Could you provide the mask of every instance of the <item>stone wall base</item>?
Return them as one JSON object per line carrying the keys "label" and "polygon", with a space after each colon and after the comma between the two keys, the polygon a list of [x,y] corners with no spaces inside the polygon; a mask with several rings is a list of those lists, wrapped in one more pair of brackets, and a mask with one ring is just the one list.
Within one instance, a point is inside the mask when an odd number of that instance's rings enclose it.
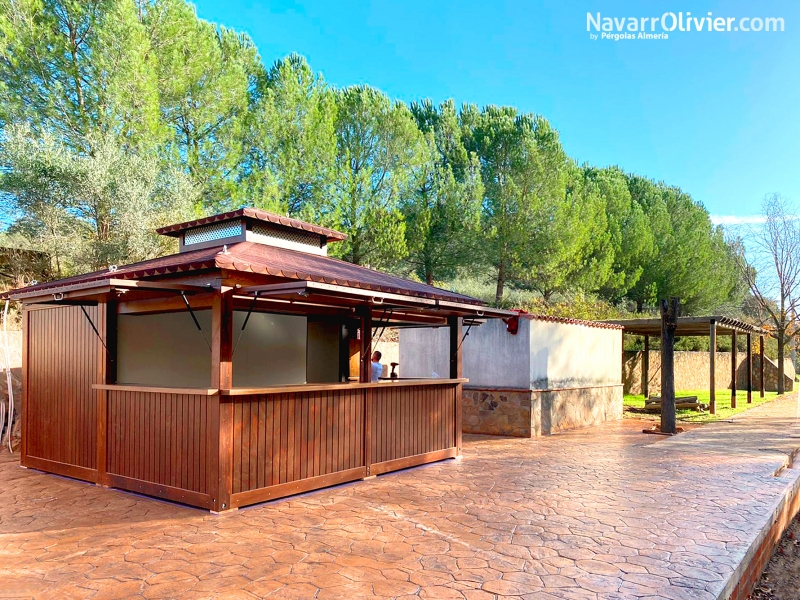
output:
{"label": "stone wall base", "polygon": [[618,385],[551,390],[511,390],[465,389],[463,396],[463,429],[465,433],[500,435],[520,437],[536,437],[587,426],[622,418],[623,404],[622,384]]}

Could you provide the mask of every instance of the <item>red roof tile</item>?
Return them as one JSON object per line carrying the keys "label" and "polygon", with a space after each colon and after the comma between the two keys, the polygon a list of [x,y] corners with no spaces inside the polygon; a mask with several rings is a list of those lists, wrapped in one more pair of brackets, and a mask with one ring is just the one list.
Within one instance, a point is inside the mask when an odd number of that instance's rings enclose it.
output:
{"label": "red roof tile", "polygon": [[[316,255],[250,242],[241,242],[228,246],[225,254],[220,246],[176,254],[120,267],[113,271],[108,269],[22,288],[26,292],[41,290],[54,291],[63,286],[107,279],[111,277],[119,279],[136,279],[203,269],[225,269],[262,274],[294,280],[312,281],[375,291],[480,305],[485,304],[474,298],[398,277],[329,257]],[[13,292],[6,293],[13,296]]]}
{"label": "red roof tile", "polygon": [[377,291],[482,305],[484,303],[474,298],[398,277],[333,258],[300,252],[256,243],[244,242],[228,246],[228,254],[218,254],[216,258],[218,267],[232,270],[260,273],[290,279],[311,281]]}
{"label": "red roof tile", "polygon": [[335,230],[319,226],[299,220],[254,208],[243,208],[241,209],[177,224],[166,226],[155,230],[158,234],[176,237],[184,230],[203,225],[240,218],[248,218],[314,233],[325,236],[328,242],[342,241],[347,239],[347,235]]}
{"label": "red roof tile", "polygon": [[614,323],[586,320],[529,313],[525,311],[520,311],[520,318],[564,324],[579,325],[604,329],[623,329],[623,327]]}

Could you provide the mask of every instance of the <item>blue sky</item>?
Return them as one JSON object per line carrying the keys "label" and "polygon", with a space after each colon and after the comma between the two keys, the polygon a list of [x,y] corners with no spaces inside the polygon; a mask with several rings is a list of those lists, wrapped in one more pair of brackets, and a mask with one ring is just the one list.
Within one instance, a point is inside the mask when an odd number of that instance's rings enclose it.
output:
{"label": "blue sky", "polygon": [[[422,98],[514,106],[546,116],[559,131],[566,151],[580,162],[613,165],[679,186],[706,205],[712,215],[746,217],[757,213],[763,195],[777,191],[800,203],[800,120],[797,113],[800,106],[800,3],[792,1],[603,1],[495,2],[464,0],[351,2],[343,0],[248,2],[241,0],[195,0],[199,16],[251,34],[266,64],[293,51],[303,55],[333,85],[370,84],[405,102]],[[667,11],[726,17],[783,17],[784,33],[744,33],[674,32],[668,40],[648,41],[589,40],[586,12],[609,17],[659,17]]]}

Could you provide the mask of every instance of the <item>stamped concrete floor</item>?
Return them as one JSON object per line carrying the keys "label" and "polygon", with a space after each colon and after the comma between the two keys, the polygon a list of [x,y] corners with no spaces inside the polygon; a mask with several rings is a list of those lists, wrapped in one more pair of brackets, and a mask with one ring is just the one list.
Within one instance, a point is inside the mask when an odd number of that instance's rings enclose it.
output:
{"label": "stamped concrete floor", "polygon": [[407,597],[474,600],[501,597],[579,600],[643,599],[702,600],[720,597],[756,536],[800,474],[800,469],[787,469],[776,475],[800,441],[797,397],[792,396],[748,412],[736,421],[705,426],[671,439],[641,434],[642,423],[627,420],[538,440],[467,437],[463,460],[444,462],[219,515],[19,468],[16,456],[0,455],[0,597],[73,598],[324,598]]}

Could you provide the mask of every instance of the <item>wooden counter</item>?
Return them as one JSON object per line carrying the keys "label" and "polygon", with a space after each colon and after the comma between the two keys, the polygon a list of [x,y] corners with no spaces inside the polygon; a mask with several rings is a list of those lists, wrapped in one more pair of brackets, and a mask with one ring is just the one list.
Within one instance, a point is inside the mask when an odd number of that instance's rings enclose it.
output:
{"label": "wooden counter", "polygon": [[223,396],[238,396],[268,394],[280,394],[298,392],[331,391],[355,389],[365,389],[383,387],[402,387],[428,385],[448,385],[468,383],[467,378],[455,379],[430,378],[432,379],[388,379],[373,383],[335,383],[303,384],[265,387],[245,388],[237,388],[218,390],[210,388],[186,388],[160,387],[132,384],[93,384],[92,389],[109,391],[187,394],[209,396],[219,394]]}

